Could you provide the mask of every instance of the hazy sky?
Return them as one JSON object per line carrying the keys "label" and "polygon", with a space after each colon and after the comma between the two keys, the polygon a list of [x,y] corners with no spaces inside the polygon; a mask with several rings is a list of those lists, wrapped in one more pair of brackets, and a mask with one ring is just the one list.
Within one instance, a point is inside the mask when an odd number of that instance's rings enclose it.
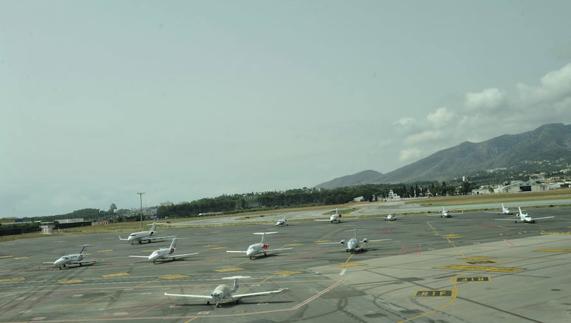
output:
{"label": "hazy sky", "polygon": [[567,1],[243,1],[0,1],[0,216],[31,216],[63,213],[84,207],[107,208],[113,201],[121,208],[138,207],[137,191],[145,191],[144,205],[154,205],[166,201],[178,202],[222,194],[313,186],[329,179],[367,169],[387,172],[446,147],[468,140],[481,141],[500,134],[527,131],[547,122],[571,122],[571,2]]}

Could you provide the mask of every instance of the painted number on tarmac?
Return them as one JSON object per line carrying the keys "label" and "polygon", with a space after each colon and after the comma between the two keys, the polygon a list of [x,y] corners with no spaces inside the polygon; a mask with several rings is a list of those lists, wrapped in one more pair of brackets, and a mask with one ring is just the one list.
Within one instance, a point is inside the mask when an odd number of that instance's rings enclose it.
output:
{"label": "painted number on tarmac", "polygon": [[485,276],[476,276],[474,277],[457,277],[457,282],[480,282],[489,281],[489,277]]}
{"label": "painted number on tarmac", "polygon": [[430,290],[426,291],[418,291],[416,294],[417,297],[439,297],[443,296],[447,297],[452,295],[452,291],[450,290]]}

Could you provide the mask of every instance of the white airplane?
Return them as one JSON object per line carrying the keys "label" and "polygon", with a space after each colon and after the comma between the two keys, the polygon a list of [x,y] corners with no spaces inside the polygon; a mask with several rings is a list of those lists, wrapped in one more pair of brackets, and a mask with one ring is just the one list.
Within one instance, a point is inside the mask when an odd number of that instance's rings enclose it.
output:
{"label": "white airplane", "polygon": [[344,239],[338,242],[332,242],[320,243],[326,245],[341,244],[345,246],[345,252],[357,253],[361,252],[366,251],[366,247],[369,242],[377,242],[386,241],[392,239],[384,239],[368,240],[366,237],[359,241],[357,237],[357,231],[355,228],[354,232],[354,236],[347,241]]}
{"label": "white airplane", "polygon": [[287,288],[269,291],[240,294],[235,294],[239,287],[238,279],[251,278],[248,276],[233,276],[223,278],[221,279],[230,280],[234,280],[234,283],[232,287],[225,284],[218,285],[209,295],[176,294],[164,293],[165,296],[177,297],[196,298],[206,300],[207,305],[214,303],[217,307],[221,307],[221,304],[234,302],[236,305],[241,299],[251,297],[268,295],[281,293],[287,290]]}
{"label": "white airplane", "polygon": [[389,214],[383,219],[386,221],[396,221],[397,219],[396,215]]}
{"label": "white airplane", "polygon": [[119,239],[123,241],[128,241],[132,244],[138,243],[141,244],[144,242],[150,243],[153,242],[157,242],[164,241],[171,238],[175,238],[172,236],[168,236],[160,237],[156,236],[157,231],[156,230],[156,223],[152,223],[150,230],[146,231],[134,232],[130,234],[127,238],[123,238],[119,235]]}
{"label": "white airplane", "polygon": [[[550,216],[544,217],[534,218],[529,215],[521,210],[521,207],[518,207],[519,213],[516,215],[520,218],[518,219],[516,218],[514,222],[518,224],[518,220],[522,223],[535,223],[537,219],[538,220],[549,219],[554,218],[554,216]],[[501,219],[495,219],[498,220],[507,220],[511,221],[513,219],[507,219],[503,218]]]}
{"label": "white airplane", "polygon": [[82,249],[79,253],[75,254],[64,255],[53,262],[46,262],[46,264],[51,264],[55,267],[58,267],[60,270],[67,267],[74,266],[93,265],[96,261],[84,261],[86,254],[85,249],[90,245],[82,245]]}
{"label": "white airplane", "polygon": [[199,253],[178,254],[174,254],[176,247],[176,238],[173,238],[169,248],[161,248],[154,251],[148,256],[142,256],[132,255],[128,257],[137,258],[145,258],[149,261],[155,263],[158,261],[173,261],[178,259],[182,259],[186,257],[198,254]]}
{"label": "white airplane", "polygon": [[315,221],[323,222],[327,221],[331,223],[341,223],[341,218],[342,216],[337,207],[330,216],[329,219],[316,219]]}
{"label": "white airplane", "polygon": [[447,210],[443,207],[442,210],[439,215],[430,215],[429,213],[429,216],[440,216],[442,218],[452,218],[452,214],[463,214],[463,212],[461,213],[452,213]]}
{"label": "white airplane", "polygon": [[499,212],[485,212],[487,213],[491,213],[503,215],[511,215],[515,214],[508,209],[510,208],[506,208],[502,202],[501,207]]}
{"label": "white airplane", "polygon": [[265,235],[274,234],[279,232],[256,232],[255,235],[262,235],[260,243],[255,243],[248,246],[247,250],[243,251],[231,251],[227,250],[226,253],[237,253],[246,254],[251,260],[255,259],[258,255],[262,255],[266,256],[270,253],[274,253],[278,251],[289,250],[293,248],[287,248],[269,249],[269,244],[264,242]]}
{"label": "white airplane", "polygon": [[285,216],[282,218],[278,219],[275,225],[276,226],[288,226],[287,218]]}

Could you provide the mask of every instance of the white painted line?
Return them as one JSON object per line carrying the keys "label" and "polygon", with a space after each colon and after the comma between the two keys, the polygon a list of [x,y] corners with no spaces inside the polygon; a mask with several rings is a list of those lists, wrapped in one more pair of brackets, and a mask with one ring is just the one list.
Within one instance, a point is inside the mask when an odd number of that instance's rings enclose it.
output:
{"label": "white painted line", "polygon": [[339,275],[342,276],[345,274],[347,269],[343,269],[340,273]]}

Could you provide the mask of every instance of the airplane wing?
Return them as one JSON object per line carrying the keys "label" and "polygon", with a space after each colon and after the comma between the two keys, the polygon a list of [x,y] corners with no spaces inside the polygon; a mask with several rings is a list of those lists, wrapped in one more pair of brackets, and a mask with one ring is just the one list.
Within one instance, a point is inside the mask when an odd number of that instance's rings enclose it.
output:
{"label": "airplane wing", "polygon": [[175,260],[177,259],[181,259],[189,256],[196,255],[199,253],[187,253],[189,254],[185,254],[171,255],[167,257],[167,258]]}
{"label": "airplane wing", "polygon": [[118,236],[119,240],[124,241],[128,241],[128,239],[127,238],[123,238],[120,236]]}
{"label": "airplane wing", "polygon": [[391,240],[393,239],[377,239],[373,240],[367,240],[367,242],[378,242]]}
{"label": "airplane wing", "polygon": [[282,289],[270,291],[260,292],[241,294],[236,294],[231,296],[235,299],[238,299],[250,297],[268,295],[281,293],[289,289],[285,288],[284,288]]}
{"label": "airplane wing", "polygon": [[230,253],[241,253],[245,254],[248,252],[244,251],[228,251],[228,250],[225,252]]}
{"label": "airplane wing", "polygon": [[290,250],[294,248],[278,248],[274,249],[270,249],[264,250],[269,253],[273,253],[286,250]]}
{"label": "airplane wing", "polygon": [[131,255],[128,257],[137,258],[148,258],[148,256],[141,256],[135,255]]}
{"label": "airplane wing", "polygon": [[518,219],[520,218],[497,218],[494,220],[505,221],[513,221]]}
{"label": "airplane wing", "polygon": [[533,220],[538,220],[547,219],[554,218],[554,216],[550,216],[546,217],[537,217],[539,218],[533,217]]}
{"label": "airplane wing", "polygon": [[339,245],[341,244],[340,241],[335,241],[337,242],[323,242],[317,243],[320,245]]}
{"label": "airplane wing", "polygon": [[329,219],[316,219],[313,221],[322,222],[328,222],[331,220]]}
{"label": "airplane wing", "polygon": [[164,295],[166,296],[179,297],[194,298],[207,299],[211,299],[213,298],[209,295],[201,295],[183,294],[176,294],[166,293],[165,291]]}

